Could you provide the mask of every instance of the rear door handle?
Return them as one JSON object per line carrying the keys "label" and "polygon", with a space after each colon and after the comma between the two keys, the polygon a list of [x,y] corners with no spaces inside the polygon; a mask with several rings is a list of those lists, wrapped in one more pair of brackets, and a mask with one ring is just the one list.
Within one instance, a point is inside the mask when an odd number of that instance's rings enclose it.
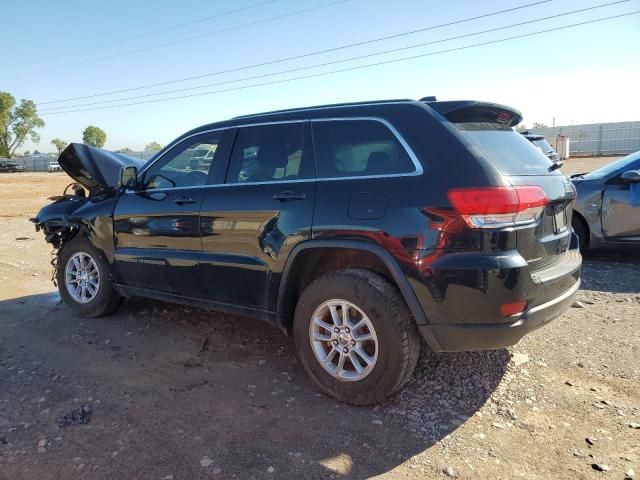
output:
{"label": "rear door handle", "polygon": [[301,193],[289,191],[284,191],[274,194],[273,197],[274,199],[282,201],[286,201],[301,200],[306,198],[306,197],[305,193]]}
{"label": "rear door handle", "polygon": [[179,205],[195,204],[194,203],[196,202],[190,197],[182,197],[175,199],[174,202]]}

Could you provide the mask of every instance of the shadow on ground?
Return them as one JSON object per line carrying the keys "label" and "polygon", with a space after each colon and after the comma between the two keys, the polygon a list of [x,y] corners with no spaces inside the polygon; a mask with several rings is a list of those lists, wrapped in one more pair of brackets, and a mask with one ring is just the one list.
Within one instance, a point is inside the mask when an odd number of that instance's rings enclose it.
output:
{"label": "shadow on ground", "polygon": [[640,273],[640,249],[634,251],[627,249],[616,251],[602,250],[588,251],[583,254],[583,270],[581,290],[615,293],[637,293],[637,285],[628,281],[627,277],[632,278]]}
{"label": "shadow on ground", "polygon": [[[91,472],[91,478],[206,478],[217,475],[229,478],[310,478],[366,478],[392,470],[457,428],[487,400],[504,374],[510,355],[506,352],[436,355],[424,352],[412,381],[394,398],[379,407],[358,408],[340,404],[318,393],[296,361],[292,341],[279,331],[259,321],[142,300],[130,300],[114,315],[98,319],[76,318],[51,295],[37,295],[0,302],[0,469],[11,478],[76,478]],[[84,403],[92,403],[93,417],[90,424],[59,429],[55,420]]]}

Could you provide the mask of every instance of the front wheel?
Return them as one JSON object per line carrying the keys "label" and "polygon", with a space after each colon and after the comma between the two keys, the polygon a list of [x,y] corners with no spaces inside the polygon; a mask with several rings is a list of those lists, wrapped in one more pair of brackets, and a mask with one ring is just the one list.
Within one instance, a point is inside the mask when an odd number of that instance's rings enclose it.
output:
{"label": "front wheel", "polygon": [[572,228],[574,232],[578,236],[579,240],[579,246],[581,251],[587,250],[589,242],[589,233],[587,228],[583,222],[578,217],[574,216],[572,219]]}
{"label": "front wheel", "polygon": [[63,245],[59,253],[56,277],[60,294],[64,301],[76,315],[87,317],[96,317],[112,313],[121,303],[122,297],[113,289],[105,261],[100,251],[95,248],[87,238],[77,237]]}
{"label": "front wheel", "polygon": [[308,286],[302,294],[296,308],[294,320],[294,338],[299,359],[307,373],[323,392],[343,402],[358,405],[368,405],[378,403],[401,388],[410,377],[416,365],[420,346],[418,334],[413,320],[396,288],[384,278],[368,270],[350,269],[325,275]]}

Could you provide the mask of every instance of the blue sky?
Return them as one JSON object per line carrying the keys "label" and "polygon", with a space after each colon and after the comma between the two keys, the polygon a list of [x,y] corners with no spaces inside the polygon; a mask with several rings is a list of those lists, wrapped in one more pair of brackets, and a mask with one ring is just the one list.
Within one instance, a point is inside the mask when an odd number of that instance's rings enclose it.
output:
{"label": "blue sky", "polygon": [[[23,149],[54,151],[50,139],[58,137],[68,141],[81,141],[81,132],[90,123],[107,131],[107,148],[141,148],[152,140],[164,144],[195,126],[243,114],[305,105],[389,98],[419,98],[430,94],[442,99],[479,99],[509,104],[523,111],[525,125],[540,122],[560,124],[640,120],[640,56],[640,14],[613,20],[490,45],[305,80],[170,101],[73,113],[45,114],[45,108],[108,100],[233,80],[452,37],[605,3],[606,0],[553,0],[529,8],[337,52],[155,88],[39,107],[47,124],[39,144],[27,143]],[[36,0],[29,2],[1,2],[2,17],[10,19],[0,31],[0,90],[41,103],[210,73],[427,27],[530,3],[536,0],[478,2],[466,0],[447,2],[419,0],[350,0],[305,13],[212,35],[208,33],[332,3],[337,0],[228,0],[212,1],[198,0],[142,2],[115,0],[89,3],[78,0],[58,2]],[[628,12],[640,10],[640,0],[633,0],[617,5],[500,31],[345,63],[264,78],[268,81],[327,71],[463,46]],[[258,3],[255,8],[101,48],[87,49]],[[224,86],[202,88],[188,93],[255,84],[259,80],[246,80]],[[135,53],[128,53],[173,41],[177,44]],[[200,39],[181,41],[201,34]]]}

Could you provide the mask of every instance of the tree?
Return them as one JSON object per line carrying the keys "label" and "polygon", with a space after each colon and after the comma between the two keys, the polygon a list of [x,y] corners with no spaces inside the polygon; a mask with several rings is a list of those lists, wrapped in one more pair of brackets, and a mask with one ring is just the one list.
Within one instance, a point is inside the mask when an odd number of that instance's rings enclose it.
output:
{"label": "tree", "polygon": [[14,97],[7,92],[0,92],[0,157],[6,157],[10,158],[14,155],[15,151],[23,145],[28,137],[34,142],[39,142],[40,137],[36,129],[45,127],[45,123],[37,114],[37,109],[34,101],[22,99],[19,105],[16,106],[16,101]]}
{"label": "tree", "polygon": [[527,131],[527,129],[526,125],[522,124],[521,124],[516,127],[516,131],[520,133],[526,131]]}
{"label": "tree", "polygon": [[83,133],[83,143],[90,146],[100,148],[104,147],[107,138],[106,134],[103,130],[98,127],[94,126],[88,126]]}
{"label": "tree", "polygon": [[117,152],[115,153],[132,153],[133,151],[132,149],[128,147],[125,147],[115,151]]}
{"label": "tree", "polygon": [[145,151],[148,152],[155,152],[159,151],[164,147],[158,143],[154,141],[145,146]]}
{"label": "tree", "polygon": [[27,149],[24,153],[24,156],[28,156],[30,155],[30,151],[28,150]]}
{"label": "tree", "polygon": [[38,155],[42,152],[39,152],[37,149],[36,150],[35,149],[33,153],[34,155]]}
{"label": "tree", "polygon": [[58,152],[58,155],[60,155],[64,149],[65,149],[68,144],[68,143],[58,138],[54,138],[51,142],[56,148]]}
{"label": "tree", "polygon": [[534,128],[547,128],[547,125],[541,122],[534,122],[533,127]]}

